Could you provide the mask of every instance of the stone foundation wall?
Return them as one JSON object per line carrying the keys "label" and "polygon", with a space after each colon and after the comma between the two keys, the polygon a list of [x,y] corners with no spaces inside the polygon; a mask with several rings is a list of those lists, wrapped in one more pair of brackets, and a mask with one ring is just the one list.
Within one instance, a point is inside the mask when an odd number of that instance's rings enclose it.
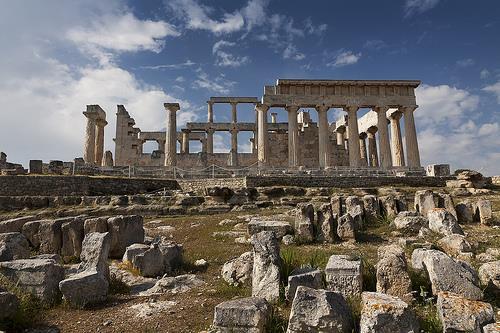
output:
{"label": "stone foundation wall", "polygon": [[100,177],[78,176],[0,176],[0,195],[5,196],[41,196],[90,195],[119,195],[145,193],[165,188],[170,190],[179,188],[177,181],[169,179],[153,179],[131,178]]}
{"label": "stone foundation wall", "polygon": [[358,177],[354,176],[350,177],[346,176],[338,177],[323,177],[319,176],[311,177],[299,176],[301,177],[285,176],[246,176],[246,187],[280,186],[315,187],[355,188],[361,188],[387,186],[400,186],[423,187],[442,187],[446,186],[446,180],[451,177],[414,177],[410,176],[406,177]]}
{"label": "stone foundation wall", "polygon": [[233,189],[243,188],[246,187],[246,181],[245,177],[239,177],[237,178],[218,178],[198,179],[182,180],[178,180],[180,188],[184,191],[191,191],[198,192],[203,190],[208,187],[227,187]]}

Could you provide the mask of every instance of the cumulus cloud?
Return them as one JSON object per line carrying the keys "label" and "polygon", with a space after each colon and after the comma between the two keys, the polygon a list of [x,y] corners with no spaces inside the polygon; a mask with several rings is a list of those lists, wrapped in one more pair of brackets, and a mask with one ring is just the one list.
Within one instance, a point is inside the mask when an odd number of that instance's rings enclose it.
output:
{"label": "cumulus cloud", "polygon": [[241,56],[243,57],[236,56],[223,49],[224,48],[232,47],[236,45],[236,43],[223,40],[220,40],[213,45],[212,52],[216,58],[215,65],[223,67],[239,67],[243,65],[248,63],[250,59],[248,56]]}
{"label": "cumulus cloud", "polygon": [[500,104],[500,81],[499,81],[496,83],[485,87],[481,90],[495,94],[497,98],[498,104]]}
{"label": "cumulus cloud", "polygon": [[147,50],[155,52],[160,52],[164,45],[164,38],[168,36],[179,36],[180,34],[173,26],[163,21],[139,20],[131,13],[126,13],[122,15],[108,15],[96,18],[89,26],[81,26],[70,29],[67,33],[67,38],[79,45],[83,45],[89,47],[98,47],[109,50],[116,51],[132,51]]}
{"label": "cumulus cloud", "polygon": [[484,80],[485,79],[486,79],[490,76],[490,72],[486,69],[482,69],[484,70],[481,70],[480,74],[480,78]]}
{"label": "cumulus cloud", "polygon": [[283,52],[283,58],[286,59],[291,59],[299,61],[305,59],[306,55],[298,51],[295,45],[291,44],[289,44],[285,49]]}
{"label": "cumulus cloud", "polygon": [[419,107],[415,112],[420,152],[423,164],[438,163],[449,163],[454,169],[461,168],[472,168],[490,175],[500,173],[500,148],[497,143],[497,139],[500,134],[499,123],[486,119],[481,122],[474,118],[479,105],[479,97],[465,90],[446,85],[434,86],[424,84],[416,89],[416,96]]}
{"label": "cumulus cloud", "polygon": [[332,62],[328,63],[327,66],[334,67],[341,67],[354,64],[358,62],[361,57],[362,53],[354,53],[353,51],[347,50],[341,50]]}
{"label": "cumulus cloud", "polygon": [[430,10],[435,7],[439,4],[440,0],[406,0],[404,7],[405,17],[408,17],[416,14],[420,14]]}

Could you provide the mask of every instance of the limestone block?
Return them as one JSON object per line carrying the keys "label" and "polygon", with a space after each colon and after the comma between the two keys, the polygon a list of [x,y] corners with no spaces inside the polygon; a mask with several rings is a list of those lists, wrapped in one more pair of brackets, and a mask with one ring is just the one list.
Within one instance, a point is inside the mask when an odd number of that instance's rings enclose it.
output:
{"label": "limestone block", "polygon": [[59,287],[64,299],[73,307],[85,307],[86,305],[93,304],[105,301],[107,297],[109,287],[109,283],[104,275],[94,270],[87,270],[73,275],[72,275],[59,283]]}
{"label": "limestone block", "polygon": [[456,218],[457,218],[457,214],[455,209],[455,205],[452,198],[450,194],[444,193],[436,193],[437,199],[437,207],[439,208],[443,208],[447,210]]}
{"label": "limestone block", "polygon": [[446,254],[437,250],[415,249],[412,254],[412,264],[414,269],[418,269],[425,268],[429,277],[432,287],[432,291],[435,296],[439,292],[452,292],[467,298],[475,300],[481,299],[483,295],[482,291],[479,287],[479,278],[477,272],[465,262],[455,260]]}
{"label": "limestone block", "polygon": [[494,322],[494,314],[492,306],[489,303],[478,301],[468,299],[456,294],[444,292],[438,293],[438,297],[436,305],[443,328],[443,332],[466,332],[481,333],[484,325]]}
{"label": "limestone block", "polygon": [[109,269],[107,261],[110,250],[111,242],[111,237],[109,233],[88,233],[85,237],[82,243],[82,250],[80,256],[81,262],[79,266],[79,271],[89,271],[94,270],[103,275],[109,279]]}
{"label": "limestone block", "polygon": [[324,290],[318,290],[303,286],[299,286],[297,290],[293,301],[289,319],[287,333],[314,332],[338,332],[349,333],[353,331],[353,319],[348,304],[341,293]]}
{"label": "limestone block", "polygon": [[250,297],[222,302],[215,307],[213,327],[215,332],[226,333],[262,333],[266,332],[266,328],[271,312],[271,307],[265,299],[256,297]]}
{"label": "limestone block", "polygon": [[43,161],[41,160],[30,160],[29,163],[29,173],[32,174],[42,174],[43,172]]}
{"label": "limestone block", "polygon": [[37,220],[37,217],[33,216],[23,216],[25,217],[21,217],[7,220],[3,221],[0,221],[0,233],[17,232],[22,232],[22,228],[25,223],[32,221]]}
{"label": "limestone block", "polygon": [[81,252],[84,235],[84,218],[75,217],[72,221],[66,222],[61,225],[62,237],[62,242],[61,255],[64,257],[74,257],[78,258]]}
{"label": "limestone block", "polygon": [[479,200],[475,203],[474,208],[474,214],[475,220],[480,222],[482,224],[489,225],[493,223],[492,207],[491,202],[492,201],[486,200]]}
{"label": "limestone block", "polygon": [[337,237],[336,236],[337,219],[337,215],[332,212],[331,205],[330,203],[325,203],[320,206],[316,212],[317,218],[316,217],[317,229],[316,240],[322,242],[333,243]]}
{"label": "limestone block", "polygon": [[108,219],[108,230],[111,236],[111,243],[110,258],[121,258],[123,255],[127,246],[136,243],[144,243],[144,235],[143,220],[142,216],[136,215],[129,215],[127,216],[122,216],[112,217]]}
{"label": "limestone block", "polygon": [[379,201],[376,196],[372,195],[366,195],[362,197],[363,206],[364,208],[365,218],[366,222],[372,224],[376,223],[378,219],[381,214],[380,208]]}
{"label": "limestone block", "polygon": [[367,292],[362,292],[362,305],[360,325],[360,333],[367,333],[377,332],[384,333],[415,333],[419,332],[419,324],[416,315],[409,305],[397,297],[381,293]]}
{"label": "limestone block", "polygon": [[457,214],[457,218],[458,222],[463,224],[472,223],[474,219],[474,207],[472,202],[468,200],[466,200],[461,202],[455,206],[455,210]]}
{"label": "limestone block", "polygon": [[376,278],[377,282],[376,287],[376,291],[398,297],[404,301],[409,303],[413,300],[410,277],[408,273],[408,267],[405,254],[402,248],[396,245],[389,245],[378,248],[378,258],[379,260],[376,266]]}
{"label": "limestone block", "polygon": [[482,285],[488,289],[491,293],[500,297],[500,260],[489,262],[481,265],[478,271],[480,280]]}
{"label": "limestone block", "polygon": [[306,268],[295,270],[288,278],[288,284],[285,290],[285,297],[288,301],[292,301],[295,296],[295,292],[299,286],[304,286],[315,289],[319,289],[323,287],[322,274],[320,270],[316,269]]}
{"label": "limestone block", "polygon": [[0,274],[4,276],[15,284],[20,288],[34,295],[43,301],[50,303],[54,302],[59,296],[59,291],[58,284],[64,277],[64,268],[53,260],[47,259],[21,259],[5,262],[0,262]]}
{"label": "limestone block", "polygon": [[63,218],[52,220],[41,220],[28,222],[22,227],[22,232],[28,240],[32,246],[40,252],[48,254],[53,253],[60,253],[62,245],[62,230],[61,228],[63,223],[73,220],[71,216],[70,218]]}
{"label": "limestone block", "polygon": [[338,223],[337,230],[337,234],[340,239],[344,241],[355,241],[356,237],[356,230],[355,226],[354,221],[350,214],[345,214],[339,218]]}
{"label": "limestone block", "polygon": [[492,323],[484,326],[483,329],[483,333],[500,333],[500,322],[495,322],[497,323]]}
{"label": "limestone block", "polygon": [[311,204],[299,204],[296,210],[295,221],[295,233],[297,237],[303,242],[312,242],[314,239],[314,231],[315,215],[314,206]]}
{"label": "limestone block", "polygon": [[345,209],[343,209],[342,202],[343,198],[341,196],[335,195],[331,197],[330,202],[332,210],[333,213],[338,215],[339,216],[345,214]]}
{"label": "limestone block", "polygon": [[427,217],[429,222],[429,229],[435,232],[445,235],[457,234],[464,235],[463,231],[457,221],[455,217],[448,211],[442,208],[435,208],[428,211]]}
{"label": "limestone block", "polygon": [[19,308],[19,301],[17,297],[13,294],[9,292],[3,291],[0,288],[0,309],[2,309],[2,311],[0,311],[0,320],[4,320],[9,318],[13,318],[17,312]]}
{"label": "limestone block", "polygon": [[346,212],[352,216],[356,227],[359,231],[361,229],[363,225],[364,215],[363,200],[356,196],[348,196],[345,202]]}
{"label": "limestone block", "polygon": [[238,286],[248,281],[252,278],[253,262],[253,252],[245,252],[240,256],[225,263],[222,268],[221,274],[223,279],[227,282],[232,285]]}
{"label": "limestone block", "polygon": [[141,254],[148,250],[151,246],[149,245],[137,243],[131,245],[127,247],[122,259],[123,264],[124,263],[132,263],[136,255]]}
{"label": "limestone block", "polygon": [[465,236],[457,234],[452,234],[442,238],[437,242],[439,246],[445,250],[445,252],[451,255],[459,255],[468,252],[472,252],[472,248],[470,243],[466,240]]}
{"label": "limestone block", "polygon": [[426,218],[422,216],[417,212],[407,211],[401,211],[396,217],[393,222],[396,229],[405,231],[411,234],[417,234],[419,230],[423,227],[428,227],[428,222]]}
{"label": "limestone block", "polygon": [[450,165],[448,164],[432,164],[426,166],[426,175],[432,177],[445,177],[450,176]]}
{"label": "limestone block", "polygon": [[270,231],[274,232],[276,237],[279,239],[288,234],[294,234],[293,227],[287,222],[283,221],[261,220],[251,220],[247,226],[248,230],[248,234],[251,236],[262,231]]}
{"label": "limestone block", "polygon": [[24,235],[18,232],[12,232],[8,233],[0,233],[0,262],[5,261],[21,259],[29,258],[31,254],[28,242]]}
{"label": "limestone block", "polygon": [[275,301],[279,298],[280,278],[280,269],[281,261],[279,244],[273,232],[263,231],[252,236],[253,253],[254,257],[252,280],[252,297],[261,297],[271,302]]}
{"label": "limestone block", "polygon": [[433,209],[438,207],[437,199],[434,195],[434,193],[430,190],[422,190],[420,191],[416,191],[415,193],[415,197],[414,202],[415,210],[424,216],[427,216],[428,212]]}
{"label": "limestone block", "polygon": [[173,277],[165,276],[160,279],[155,283],[153,287],[145,291],[140,293],[140,296],[162,295],[166,293],[176,294],[179,293],[183,293],[187,291],[205,284],[205,282],[199,278],[194,274],[184,274]]}
{"label": "limestone block", "polygon": [[357,295],[362,292],[362,264],[361,260],[353,258],[347,255],[331,255],[325,269],[327,289],[340,292],[346,296]]}
{"label": "limestone block", "polygon": [[394,196],[390,195],[386,196],[383,196],[379,197],[380,207],[382,215],[392,218],[398,215],[398,209],[396,200]]}
{"label": "limestone block", "polygon": [[86,219],[84,222],[84,233],[85,235],[89,233],[96,232],[103,233],[108,232],[108,222],[109,217],[98,217],[96,218]]}

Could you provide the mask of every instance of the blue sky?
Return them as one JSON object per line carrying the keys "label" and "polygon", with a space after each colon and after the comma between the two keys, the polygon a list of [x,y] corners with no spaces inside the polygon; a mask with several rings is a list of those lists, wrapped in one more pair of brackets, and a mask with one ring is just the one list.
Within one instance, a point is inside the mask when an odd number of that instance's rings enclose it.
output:
{"label": "blue sky", "polygon": [[[417,102],[420,106],[415,113],[423,163],[450,163],[453,168],[471,167],[488,174],[500,174],[500,2],[492,0],[471,1],[459,0],[304,1],[266,0],[224,1],[180,0],[121,1],[116,0],[54,1],[0,0],[0,28],[4,32],[0,36],[0,95],[3,107],[0,113],[0,150],[6,152],[10,160],[25,163],[30,159],[58,159],[69,160],[82,154],[85,119],[81,113],[87,104],[100,104],[107,112],[106,149],[114,151],[113,142],[116,104],[124,104],[142,130],[164,129],[165,114],[162,102],[177,101],[181,103],[179,122],[206,120],[206,100],[211,96],[237,95],[261,97],[264,85],[274,83],[277,78],[364,79],[417,79],[423,82],[417,92]],[[215,143],[217,151],[228,151],[229,136],[219,133]],[[215,120],[230,120],[229,106],[216,108]],[[251,122],[254,118],[251,108],[241,106],[239,120]],[[248,150],[248,135],[240,134],[241,151]],[[330,122],[341,114],[341,110],[330,110]],[[285,120],[285,112],[276,109],[279,120]]]}

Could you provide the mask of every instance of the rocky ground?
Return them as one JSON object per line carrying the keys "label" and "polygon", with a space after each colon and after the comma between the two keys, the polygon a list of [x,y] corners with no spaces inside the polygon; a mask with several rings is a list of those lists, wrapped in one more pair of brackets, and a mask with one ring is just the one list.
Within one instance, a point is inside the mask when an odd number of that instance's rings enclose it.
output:
{"label": "rocky ground", "polygon": [[[143,221],[144,237],[137,230],[130,233],[146,239],[140,262],[128,247],[129,261],[122,261],[122,253],[107,260],[105,269],[99,256],[106,254],[106,240],[101,240],[101,247],[85,257],[65,257],[66,280],[76,272],[95,272],[98,279],[105,276],[109,264],[109,293],[105,300],[83,307],[72,304],[70,296],[79,285],[64,293],[66,300],[49,306],[26,295],[27,290],[2,276],[3,287],[17,296],[21,315],[3,318],[5,328],[15,330],[33,327],[55,332],[197,332],[213,330],[215,307],[226,301],[258,296],[264,304],[251,304],[266,320],[265,329],[248,327],[242,330],[250,332],[299,332],[328,323],[337,325],[333,332],[359,331],[363,332],[410,331],[416,327],[425,332],[481,331],[482,327],[499,319],[500,257],[500,190],[494,187],[473,194],[447,189],[384,188],[374,190],[294,189],[260,189],[260,208],[255,204],[233,206],[233,210],[210,214],[193,211],[182,215],[154,216],[147,214]],[[43,209],[5,212],[0,218],[0,225],[12,217],[41,214],[45,218],[53,218],[62,211]],[[174,247],[182,243],[183,261],[177,265],[157,267],[151,264],[172,255]],[[223,307],[240,309],[248,304],[225,304],[219,307],[219,331],[232,320]],[[31,252],[19,257],[28,257],[42,252],[43,240],[35,253],[33,236],[27,236]],[[108,252],[117,251],[114,235]],[[491,217],[487,212],[482,201],[491,203]],[[473,322],[458,321],[465,312]],[[238,261],[225,264],[246,252],[251,252]],[[0,262],[0,274],[5,271],[4,263],[15,258]],[[93,231],[99,231],[99,221],[93,221]],[[339,275],[339,268],[342,264],[350,267]],[[307,299],[314,299],[314,306],[308,309]],[[144,251],[150,251],[152,259],[145,259]],[[86,253],[87,235],[81,253]],[[488,332],[499,332],[494,324]],[[302,272],[310,276],[293,278]],[[151,269],[150,277],[140,276]],[[406,213],[415,210],[416,203],[419,213]],[[58,254],[65,252],[63,243]],[[64,216],[72,208],[66,206]],[[482,216],[472,216],[479,210]]]}

